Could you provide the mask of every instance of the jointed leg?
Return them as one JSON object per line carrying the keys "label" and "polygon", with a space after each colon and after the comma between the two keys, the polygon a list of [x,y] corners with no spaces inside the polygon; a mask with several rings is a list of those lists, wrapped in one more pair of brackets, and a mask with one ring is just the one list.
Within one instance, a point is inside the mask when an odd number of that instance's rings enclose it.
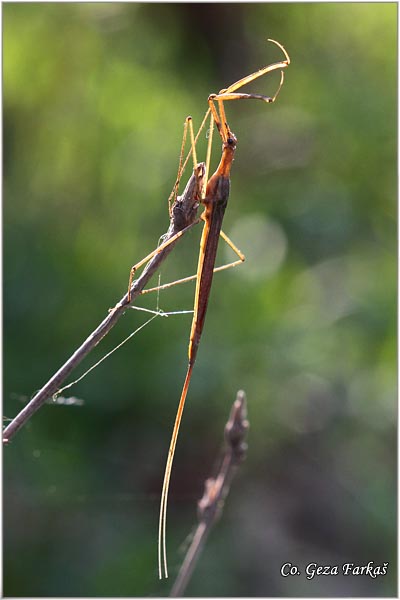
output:
{"label": "jointed leg", "polygon": [[[194,146],[196,146],[197,142],[202,131],[204,127],[208,117],[210,113],[210,109],[209,108],[206,112],[202,122],[198,130],[194,139]],[[192,154],[192,148],[191,148],[186,157],[184,162],[183,163],[181,173],[183,173],[189,159]]]}
{"label": "jointed leg", "polygon": [[131,289],[134,276],[136,272],[139,268],[145,264],[161,251],[187,232],[192,227],[200,222],[200,217],[192,223],[174,235],[165,242],[161,244],[154,250],[139,262],[137,263],[131,268],[128,286],[128,304],[131,300]]}
{"label": "jointed leg", "polygon": [[[266,74],[275,70],[281,69],[281,70],[289,66],[290,62],[290,58],[284,47],[279,43],[271,39],[266,40],[276,45],[281,49],[285,56],[285,60],[277,63],[273,63],[264,67],[260,69],[256,72],[246,76],[243,78],[232,84],[227,88],[221,90],[217,95],[218,96],[225,94],[229,94],[260,77]],[[259,98],[256,95],[255,98]]]}
{"label": "jointed leg", "polygon": [[[207,152],[206,157],[206,161],[205,180],[204,178],[205,184],[203,190],[202,200],[204,198],[206,191],[206,186],[208,181],[210,166],[212,146],[213,141],[214,123],[215,122],[212,113],[210,116],[210,124],[208,136]],[[207,115],[211,112],[209,107]]]}
{"label": "jointed leg", "polygon": [[[223,142],[226,143],[229,137],[230,131],[227,122],[223,103],[224,101],[248,99],[257,99],[265,102],[270,103],[275,101],[283,84],[284,76],[282,69],[286,68],[290,63],[290,58],[283,46],[274,40],[268,39],[280,48],[284,54],[286,60],[271,64],[243,78],[232,84],[227,88],[223,89],[217,94],[210,94],[208,101],[211,112],[221,136]],[[272,97],[256,94],[236,93],[236,90],[264,75],[277,69],[281,69],[281,80],[277,91]],[[219,111],[217,111],[214,102],[218,102]]]}
{"label": "jointed leg", "polygon": [[[228,244],[238,257],[238,259],[230,263],[214,268],[213,272],[215,273],[231,268],[235,267],[241,264],[245,261],[245,255],[241,252],[227,235],[221,230],[220,235],[224,241]],[[161,285],[152,288],[144,289],[141,293],[141,295],[170,288],[176,285],[184,283],[195,280],[197,278],[197,274],[193,275]]]}
{"label": "jointed leg", "polygon": [[281,76],[280,83],[276,92],[272,97],[256,94],[251,94],[231,92],[227,90],[223,91],[216,95],[211,99],[221,101],[235,100],[252,99],[258,99],[263,101],[267,103],[274,103],[280,91],[283,84],[284,78],[284,73],[285,72],[281,71]]}
{"label": "jointed leg", "polygon": [[[183,156],[186,142],[187,132],[187,128],[190,117],[187,117],[185,120],[180,155],[178,169],[176,181],[174,185],[170,195],[168,199],[169,209],[169,213],[171,217],[172,211],[172,204],[176,201],[178,189],[183,171],[182,162],[183,164]],[[173,197],[173,202],[171,201]]]}

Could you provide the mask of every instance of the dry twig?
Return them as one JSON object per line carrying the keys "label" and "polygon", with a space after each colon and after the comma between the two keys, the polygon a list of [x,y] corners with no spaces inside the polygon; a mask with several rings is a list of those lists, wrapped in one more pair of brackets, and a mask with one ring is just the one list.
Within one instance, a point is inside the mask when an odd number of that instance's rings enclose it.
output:
{"label": "dry twig", "polygon": [[[126,293],[106,317],[73,354],[7,426],[3,431],[3,443],[7,443],[15,434],[46,401],[56,393],[66,378],[108,333],[133,301],[142,291],[149,280],[160,267],[163,262],[173,249],[180,238],[179,237],[164,248],[152,258],[145,268],[141,276],[133,282],[131,289],[131,298],[130,302]],[[199,179],[203,176],[205,169],[204,163],[199,163],[189,181],[182,195],[177,198],[172,208],[169,230],[162,238],[164,243],[180,232],[184,233],[197,222],[196,217],[199,204],[198,191]]]}
{"label": "dry twig", "polygon": [[229,492],[232,479],[236,471],[236,467],[243,461],[247,449],[247,445],[244,440],[248,428],[246,398],[244,391],[238,391],[236,399],[232,407],[228,422],[225,427],[225,434],[226,448],[218,475],[214,478],[206,479],[204,495],[198,503],[198,524],[191,543],[171,592],[170,597],[179,597],[183,595],[200,553],[213,526],[221,514],[225,498]]}

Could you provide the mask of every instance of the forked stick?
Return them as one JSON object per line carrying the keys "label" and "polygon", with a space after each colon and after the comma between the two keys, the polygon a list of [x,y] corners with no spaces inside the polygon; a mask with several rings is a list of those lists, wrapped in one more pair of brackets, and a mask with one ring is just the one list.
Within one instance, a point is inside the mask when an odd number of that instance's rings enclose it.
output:
{"label": "forked stick", "polygon": [[249,427],[247,416],[246,396],[244,391],[238,391],[227,422],[225,428],[225,450],[217,476],[206,480],[203,498],[198,503],[198,524],[170,595],[172,597],[182,597],[203,547],[212,528],[220,517],[222,512],[225,500],[229,492],[232,480],[238,467],[244,459],[247,451],[247,445],[244,440]]}

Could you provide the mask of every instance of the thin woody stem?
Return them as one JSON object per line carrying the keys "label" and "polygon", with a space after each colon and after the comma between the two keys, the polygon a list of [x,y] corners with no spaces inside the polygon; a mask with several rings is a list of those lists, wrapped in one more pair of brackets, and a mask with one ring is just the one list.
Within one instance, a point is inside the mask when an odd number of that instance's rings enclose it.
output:
{"label": "thin woody stem", "polygon": [[182,597],[202,549],[213,526],[221,515],[224,501],[228,494],[232,480],[238,466],[245,457],[247,446],[244,441],[249,425],[247,417],[246,397],[244,391],[238,391],[236,399],[232,407],[229,419],[225,427],[225,433],[226,447],[219,472],[217,476],[206,480],[204,495],[198,503],[198,524],[189,548],[170,594],[171,597]]}
{"label": "thin woody stem", "polygon": [[[129,305],[127,292],[120,300],[100,324],[77,349],[72,355],[7,426],[3,431],[3,443],[8,443],[18,430],[22,428],[37,410],[58,391],[64,381],[68,376],[109,332],[117,322]],[[171,217],[169,229],[163,237],[164,242],[173,237],[179,232],[189,228],[196,220],[198,207],[197,192],[193,192],[195,187],[197,191],[199,172],[204,174],[205,168],[204,163],[200,163],[197,167],[197,175],[192,175],[182,195],[178,197],[171,210]],[[134,281],[131,290],[131,302],[141,293],[145,286],[173,249],[180,238],[178,238],[153,257],[144,270],[140,277]]]}

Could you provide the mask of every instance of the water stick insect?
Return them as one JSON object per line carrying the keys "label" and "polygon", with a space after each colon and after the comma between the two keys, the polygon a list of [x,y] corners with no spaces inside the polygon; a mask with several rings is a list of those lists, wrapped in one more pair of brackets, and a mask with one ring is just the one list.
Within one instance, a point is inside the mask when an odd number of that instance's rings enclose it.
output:
{"label": "water stick insect", "polygon": [[[200,201],[205,206],[201,218],[204,222],[201,240],[196,280],[194,311],[188,349],[188,366],[179,402],[169,448],[162,489],[159,519],[158,552],[159,578],[168,577],[166,542],[166,523],[168,494],[172,467],[177,440],[185,402],[205,321],[210,291],[214,272],[236,265],[244,260],[244,256],[221,230],[230,190],[230,172],[238,140],[227,124],[224,106],[224,101],[251,99],[256,99],[271,103],[275,101],[283,84],[284,74],[283,69],[290,65],[290,58],[282,45],[273,40],[268,40],[277,45],[284,52],[285,60],[267,66],[243,78],[216,94],[211,94],[208,99],[209,108],[205,118],[210,114],[210,133],[205,172],[201,187]],[[277,91],[273,97],[256,94],[238,93],[236,90],[264,75],[275,70],[281,70],[281,80]],[[215,172],[207,182],[210,161],[212,132],[214,122],[217,128],[222,141],[222,154],[220,162]],[[238,255],[239,260],[219,268],[214,268],[220,234]],[[129,281],[129,291],[137,268],[152,257],[153,253],[132,268]],[[192,124],[190,120],[192,148],[191,152],[195,166],[197,162]],[[161,286],[163,288],[192,279],[189,278]],[[155,252],[162,248],[162,244]],[[152,291],[156,288],[144,292]]]}

